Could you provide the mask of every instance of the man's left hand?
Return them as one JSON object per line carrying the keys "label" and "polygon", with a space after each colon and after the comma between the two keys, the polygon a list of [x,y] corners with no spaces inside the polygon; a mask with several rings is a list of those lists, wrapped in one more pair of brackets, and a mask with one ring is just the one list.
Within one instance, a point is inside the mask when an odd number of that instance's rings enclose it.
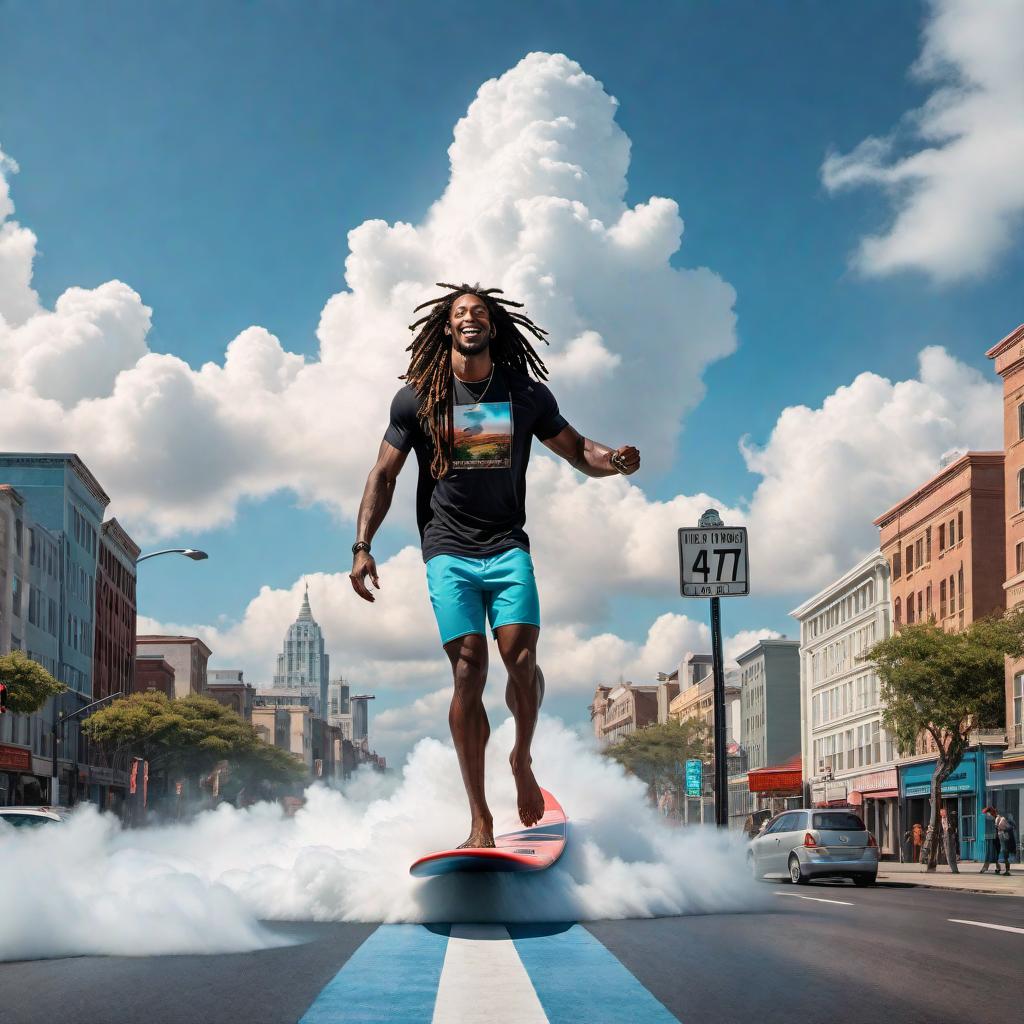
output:
{"label": "man's left hand", "polygon": [[630,475],[636,472],[640,466],[640,454],[638,448],[628,445],[620,447],[610,454],[611,465],[622,475]]}

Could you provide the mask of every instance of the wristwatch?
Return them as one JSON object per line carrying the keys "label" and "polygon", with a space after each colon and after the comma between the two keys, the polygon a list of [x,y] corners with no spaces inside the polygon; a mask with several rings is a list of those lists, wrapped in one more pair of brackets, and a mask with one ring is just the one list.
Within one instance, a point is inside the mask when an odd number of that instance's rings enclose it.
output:
{"label": "wristwatch", "polygon": [[354,557],[359,551],[364,551],[369,554],[371,551],[371,545],[365,541],[357,541],[352,546],[352,553]]}

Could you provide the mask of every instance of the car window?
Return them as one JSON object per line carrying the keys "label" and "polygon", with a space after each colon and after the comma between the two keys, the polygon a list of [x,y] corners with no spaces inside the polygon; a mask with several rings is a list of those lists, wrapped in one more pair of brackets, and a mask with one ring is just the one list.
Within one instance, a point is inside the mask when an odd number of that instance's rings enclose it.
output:
{"label": "car window", "polygon": [[4,814],[0,815],[0,820],[15,827],[32,827],[48,823],[53,823],[54,819],[47,817],[34,815],[13,813],[15,814]]}
{"label": "car window", "polygon": [[803,823],[803,815],[799,812],[790,812],[785,815],[780,831],[784,832],[795,831],[802,827]]}
{"label": "car window", "polygon": [[865,831],[865,826],[860,817],[852,813],[832,812],[813,815],[813,829],[829,831]]}
{"label": "car window", "polygon": [[780,830],[786,816],[785,814],[782,814],[768,824],[762,835],[774,834]]}

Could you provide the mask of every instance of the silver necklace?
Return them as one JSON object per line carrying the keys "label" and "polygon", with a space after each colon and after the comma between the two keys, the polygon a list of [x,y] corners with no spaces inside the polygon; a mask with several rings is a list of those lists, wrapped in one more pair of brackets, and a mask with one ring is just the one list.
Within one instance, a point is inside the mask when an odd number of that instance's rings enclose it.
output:
{"label": "silver necklace", "polygon": [[[489,389],[495,370],[496,365],[492,360],[492,368],[483,392],[477,397],[471,408],[476,408],[481,404]],[[460,378],[452,371],[453,378],[465,387],[469,386],[471,382],[464,381]]]}

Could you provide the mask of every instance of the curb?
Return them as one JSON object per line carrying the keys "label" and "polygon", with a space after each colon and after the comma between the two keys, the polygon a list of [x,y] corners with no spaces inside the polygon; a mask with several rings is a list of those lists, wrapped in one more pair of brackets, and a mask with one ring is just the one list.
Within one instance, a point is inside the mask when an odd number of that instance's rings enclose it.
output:
{"label": "curb", "polygon": [[954,886],[928,881],[921,881],[915,880],[920,876],[910,875],[904,877],[879,874],[878,884],[899,887],[907,886],[927,888],[951,892],[962,892],[998,896],[1024,897],[1024,891],[1012,890],[999,891],[988,888],[979,888],[971,886]]}

